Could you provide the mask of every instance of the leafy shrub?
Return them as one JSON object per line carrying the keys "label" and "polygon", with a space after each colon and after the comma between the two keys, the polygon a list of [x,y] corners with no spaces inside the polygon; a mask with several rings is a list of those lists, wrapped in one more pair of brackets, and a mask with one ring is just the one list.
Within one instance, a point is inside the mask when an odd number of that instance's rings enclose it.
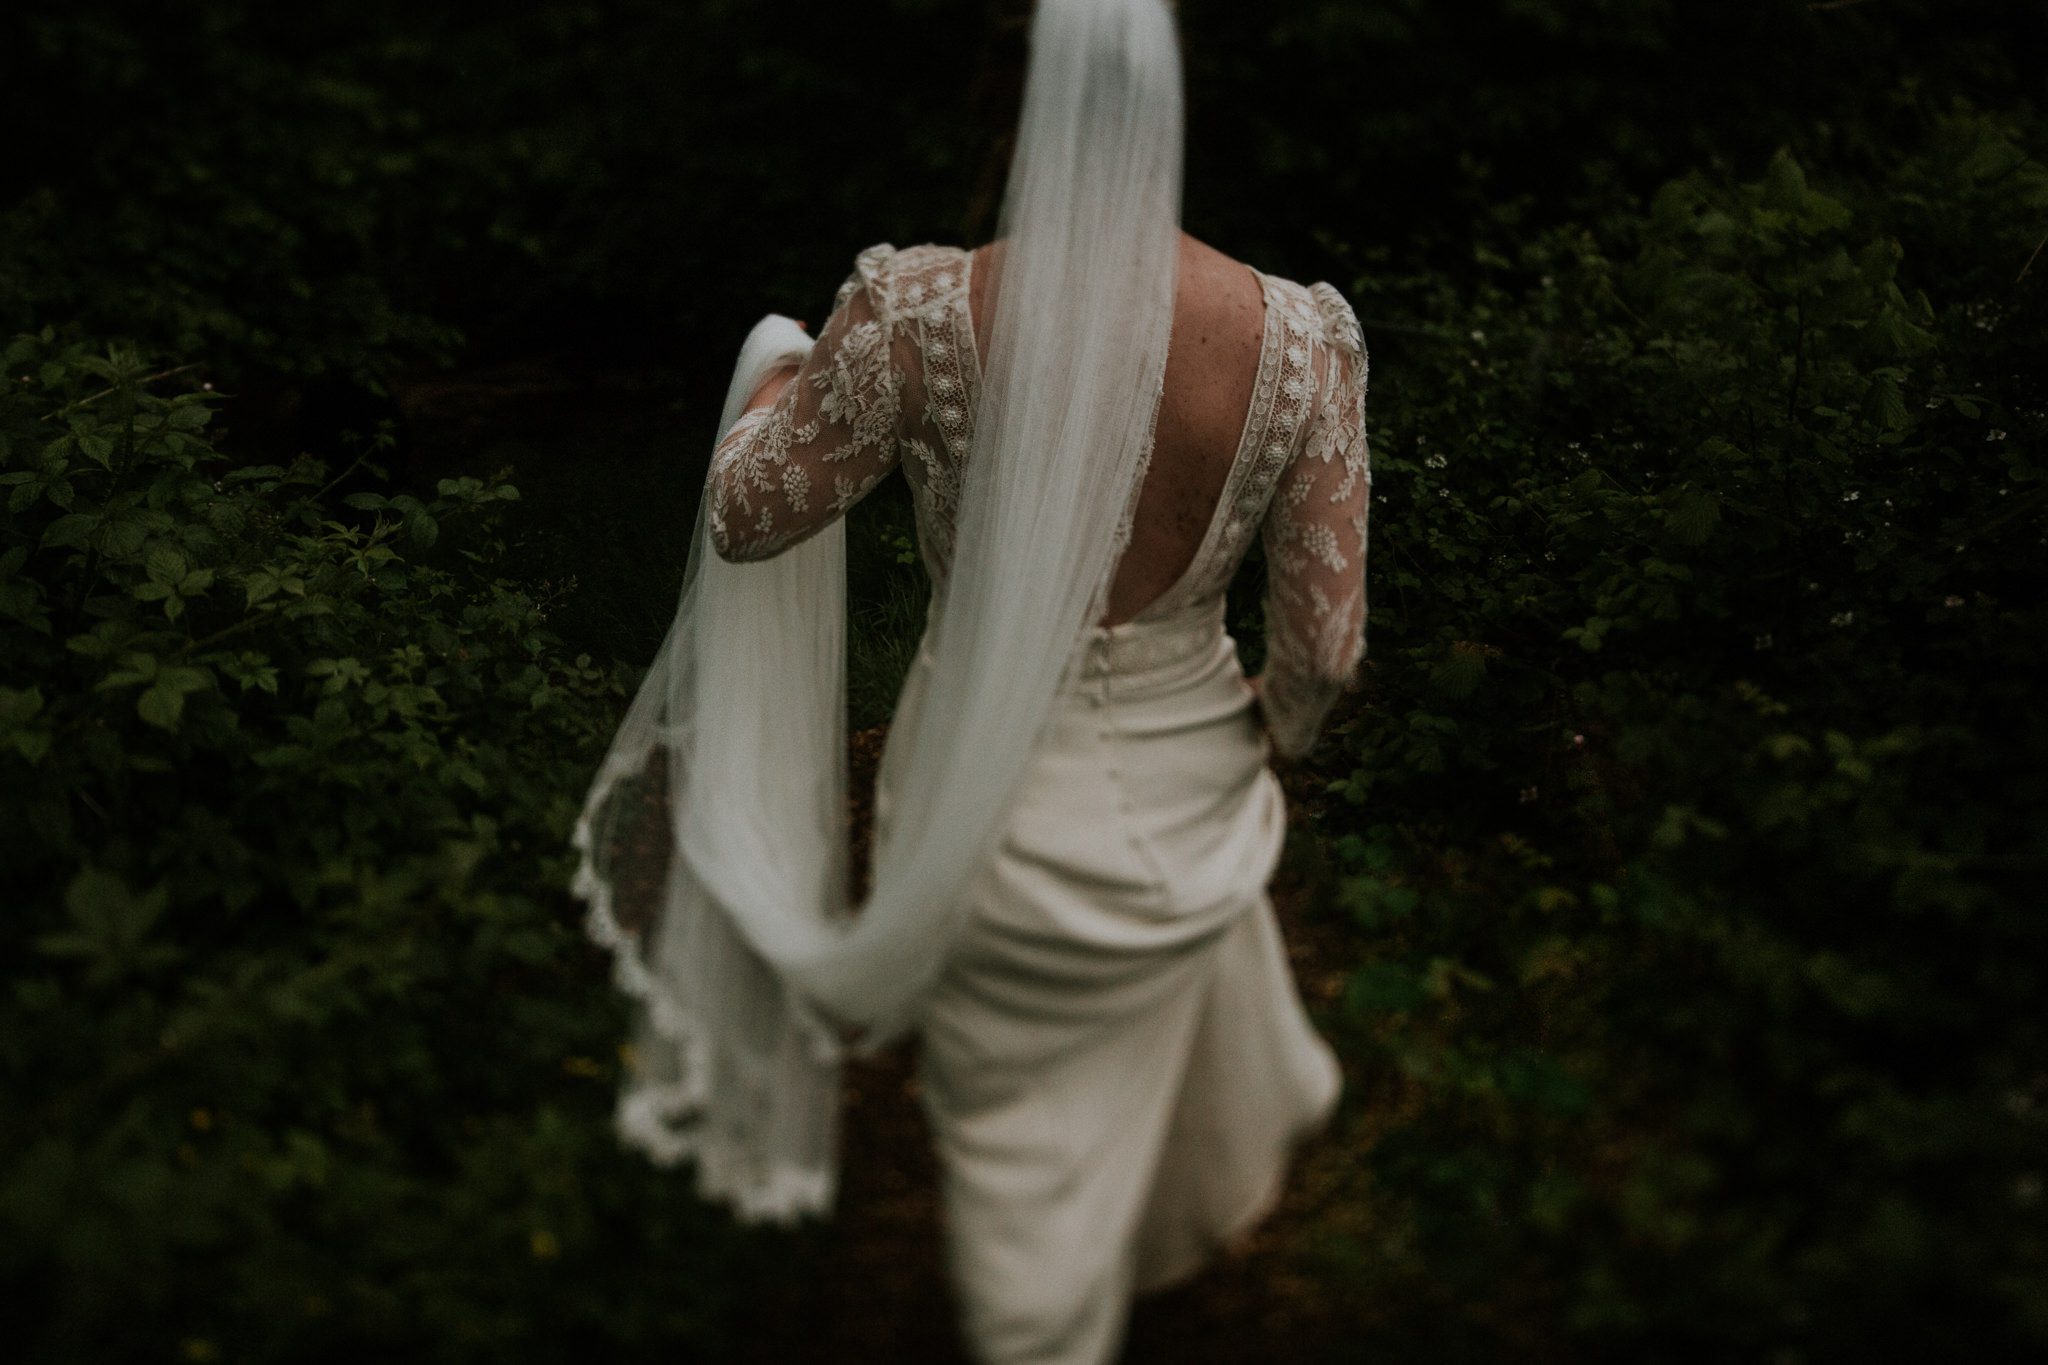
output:
{"label": "leafy shrub", "polygon": [[[1783,151],[1754,183],[1698,172],[1667,183],[1643,213],[1527,235],[1508,205],[1474,246],[1479,278],[1362,278],[1368,315],[1452,319],[1385,344],[1372,384],[1377,488],[1370,694],[1350,712],[1321,827],[1338,871],[1335,908],[1370,946],[1346,1000],[1372,1148],[1373,1233],[1328,1232],[1326,1271],[1386,1279],[1416,1342],[1489,1359],[1538,1339],[1586,1353],[1789,1360],[1972,1347],[2004,1359],[2048,1345],[2042,1218],[2048,1210],[2048,1040],[2037,1005],[2048,949],[2036,882],[2048,860],[2048,737],[2036,700],[2048,668],[2043,439],[2048,433],[2048,317],[2040,268],[2013,282],[2048,217],[2048,175],[2023,149],[2041,131],[1961,108],[1932,114],[1879,180],[1823,193]],[[1999,269],[1963,272],[1942,257],[1961,241]]]}
{"label": "leafy shrub", "polygon": [[444,480],[432,498],[377,488],[374,446],[334,476],[319,460],[234,468],[208,442],[214,395],[123,350],[96,352],[43,334],[9,344],[0,407],[0,850],[15,901],[3,935],[8,984],[0,1008],[0,1277],[15,1308],[36,1305],[12,1340],[38,1358],[355,1358],[402,1349],[408,1358],[548,1357],[590,1344],[623,1359],[637,1343],[718,1349],[732,1274],[777,1244],[735,1240],[645,1164],[623,1159],[607,1123],[624,1015],[568,912],[567,826],[623,694],[614,671],[562,654],[547,625],[551,599],[493,576],[498,521],[516,490],[476,478]]}

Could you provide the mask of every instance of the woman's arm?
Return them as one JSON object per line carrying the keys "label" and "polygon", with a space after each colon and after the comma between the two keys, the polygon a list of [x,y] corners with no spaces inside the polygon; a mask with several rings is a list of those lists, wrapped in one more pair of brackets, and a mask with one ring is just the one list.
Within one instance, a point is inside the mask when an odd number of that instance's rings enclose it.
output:
{"label": "woman's arm", "polygon": [[1265,603],[1266,665],[1255,685],[1261,715],[1278,753],[1296,758],[1311,748],[1332,703],[1354,683],[1363,652],[1367,601],[1365,571],[1371,477],[1364,417],[1367,365],[1354,314],[1333,288],[1320,284],[1315,288],[1326,331],[1318,406],[1300,451],[1281,477],[1261,528],[1268,569]]}
{"label": "woman's arm", "polygon": [[819,531],[870,491],[898,463],[897,429],[904,375],[898,360],[888,285],[889,248],[878,247],[862,253],[810,355],[802,363],[777,370],[764,381],[714,454],[706,485],[708,532],[718,555],[734,562],[769,558]]}

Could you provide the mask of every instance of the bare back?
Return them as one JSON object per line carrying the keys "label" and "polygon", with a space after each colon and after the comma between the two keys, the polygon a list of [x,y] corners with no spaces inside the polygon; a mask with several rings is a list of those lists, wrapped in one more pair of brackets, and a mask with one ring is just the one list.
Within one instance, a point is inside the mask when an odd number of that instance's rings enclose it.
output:
{"label": "bare back", "polygon": [[[1263,288],[1251,268],[1182,232],[1175,309],[1153,452],[1140,493],[1129,546],[1112,580],[1107,609],[1099,624],[1112,625],[1131,620],[1175,583],[1193,561],[1214,516],[1238,451],[1255,387],[1265,323]],[[998,243],[975,250],[969,297],[978,353],[986,361],[986,313],[991,274],[980,262],[998,260],[1002,247]]]}
{"label": "bare back", "polygon": [[[1367,610],[1364,574],[1371,478],[1365,423],[1366,354],[1356,312],[1327,281],[1306,285],[1255,270],[1183,234],[1179,242],[1176,298],[1153,451],[1138,497],[1130,544],[1115,570],[1100,625],[1213,621],[1234,573],[1257,535],[1264,549],[1264,659],[1258,705],[1281,753],[1305,753],[1332,701],[1356,678]],[[722,440],[707,481],[706,526],[717,553],[729,559],[766,558],[824,527],[901,465],[912,487],[920,552],[935,585],[949,574],[964,480],[971,455],[989,284],[1000,268],[1000,243],[972,251],[928,242],[905,249],[879,242],[859,254],[812,351],[771,401],[739,418]]]}

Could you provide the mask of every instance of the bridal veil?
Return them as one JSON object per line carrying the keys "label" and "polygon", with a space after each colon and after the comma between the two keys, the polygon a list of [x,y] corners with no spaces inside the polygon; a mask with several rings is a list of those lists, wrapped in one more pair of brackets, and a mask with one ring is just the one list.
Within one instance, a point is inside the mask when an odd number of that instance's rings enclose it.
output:
{"label": "bridal veil", "polygon": [[[850,902],[845,743],[846,570],[844,518],[767,561],[729,564],[712,553],[700,504],[676,616],[600,768],[574,832],[590,933],[613,951],[615,980],[638,1001],[635,1041],[617,1116],[622,1137],[662,1163],[695,1160],[700,1191],[754,1220],[825,1211],[834,1195],[840,1064],[852,1032],[867,1049],[909,1032],[956,934],[966,890],[1003,835],[1006,815],[1127,544],[1155,424],[1173,315],[1183,154],[1181,63],[1174,23],[1164,0],[1039,0],[1019,130],[999,223],[974,452],[961,488],[953,568],[930,606],[925,703],[887,739],[899,769],[895,814],[874,853],[873,889],[857,910]],[[720,429],[728,430],[761,380],[811,345],[790,320],[769,315],[749,335],[736,364]],[[667,784],[659,876],[635,866],[628,829],[649,780]]]}

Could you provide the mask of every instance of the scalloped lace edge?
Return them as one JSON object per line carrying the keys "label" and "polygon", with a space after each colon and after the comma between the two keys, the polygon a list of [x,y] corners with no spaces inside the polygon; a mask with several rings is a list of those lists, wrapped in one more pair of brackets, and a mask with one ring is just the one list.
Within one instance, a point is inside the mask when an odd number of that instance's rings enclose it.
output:
{"label": "scalloped lace edge", "polygon": [[790,1222],[806,1215],[827,1216],[835,1197],[836,1177],[831,1168],[772,1162],[764,1171],[733,1144],[705,1130],[681,1127],[707,1104],[711,1061],[703,1030],[692,1016],[663,995],[638,954],[639,938],[617,922],[611,885],[595,869],[591,820],[629,765],[607,764],[595,791],[575,823],[571,843],[580,856],[570,891],[589,906],[582,924],[587,937],[611,955],[613,985],[643,1006],[656,1034],[683,1051],[685,1080],[675,1083],[625,1081],[614,1109],[614,1129],[622,1144],[639,1151],[658,1167],[672,1168],[694,1160],[697,1194],[705,1200],[729,1203],[744,1222]]}

